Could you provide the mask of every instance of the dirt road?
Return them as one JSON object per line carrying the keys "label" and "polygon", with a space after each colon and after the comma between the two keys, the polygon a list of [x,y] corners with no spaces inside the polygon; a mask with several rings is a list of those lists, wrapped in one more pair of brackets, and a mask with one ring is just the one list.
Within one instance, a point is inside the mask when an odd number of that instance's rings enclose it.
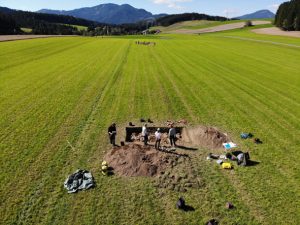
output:
{"label": "dirt road", "polygon": [[222,36],[225,38],[240,39],[238,40],[250,41],[254,42],[267,43],[275,45],[278,45],[291,47],[300,48],[300,45],[289,44],[285,43],[270,41],[265,40],[261,40],[250,38],[241,37],[235,36]]}
{"label": "dirt road", "polygon": [[270,27],[272,28],[264,28],[251,30],[255,33],[260,34],[274,35],[279,36],[283,36],[296,37],[300,38],[300,31],[285,31],[278,29],[280,28],[274,27]]}

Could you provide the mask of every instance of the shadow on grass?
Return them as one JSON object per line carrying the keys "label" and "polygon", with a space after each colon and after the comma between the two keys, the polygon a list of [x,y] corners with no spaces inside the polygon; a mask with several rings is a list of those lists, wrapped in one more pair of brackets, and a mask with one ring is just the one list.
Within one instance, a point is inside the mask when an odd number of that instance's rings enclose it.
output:
{"label": "shadow on grass", "polygon": [[187,205],[186,205],[180,210],[186,211],[184,212],[195,211],[195,208],[191,206]]}
{"label": "shadow on grass", "polygon": [[159,149],[158,151],[166,153],[175,155],[185,157],[189,157],[189,155],[185,154],[181,154],[170,150],[164,149]]}
{"label": "shadow on grass", "polygon": [[197,148],[188,147],[184,146],[177,145],[175,146],[181,149],[186,150],[195,151],[199,149]]}
{"label": "shadow on grass", "polygon": [[255,161],[251,160],[248,160],[247,164],[247,168],[249,166],[255,166],[259,164],[260,162]]}

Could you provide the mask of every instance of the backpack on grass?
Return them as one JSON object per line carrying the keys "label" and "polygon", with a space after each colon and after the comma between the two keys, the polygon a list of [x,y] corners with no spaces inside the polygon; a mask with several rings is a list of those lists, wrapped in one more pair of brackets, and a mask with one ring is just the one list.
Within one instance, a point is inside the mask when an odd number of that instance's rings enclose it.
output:
{"label": "backpack on grass", "polygon": [[233,168],[231,163],[227,163],[226,162],[222,163],[222,168],[225,169],[232,169]]}

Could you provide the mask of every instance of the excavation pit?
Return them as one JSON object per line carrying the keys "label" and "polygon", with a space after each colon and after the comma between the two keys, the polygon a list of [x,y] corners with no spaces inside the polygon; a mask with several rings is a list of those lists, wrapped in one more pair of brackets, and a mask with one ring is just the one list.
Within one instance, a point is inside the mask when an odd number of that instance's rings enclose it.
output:
{"label": "excavation pit", "polygon": [[[202,148],[217,149],[222,148],[222,144],[230,141],[231,140],[226,133],[221,132],[217,128],[213,127],[203,126],[197,126],[195,127],[175,127],[176,131],[176,143],[178,146],[193,147]],[[169,127],[148,127],[147,129],[149,134],[149,138],[148,139],[150,144],[155,144],[155,131],[159,128],[162,134],[161,143],[162,146],[169,146],[170,142],[168,135]],[[141,134],[142,130],[142,127],[126,127],[126,139],[125,137],[126,142],[142,143],[143,139]]]}
{"label": "excavation pit", "polygon": [[[120,176],[133,177],[155,177],[154,181],[154,185],[158,188],[168,189],[181,192],[185,192],[190,188],[197,188],[202,186],[201,178],[198,175],[197,168],[192,167],[198,163],[192,163],[192,159],[198,161],[196,153],[191,157],[192,150],[197,150],[203,148],[207,148],[212,150],[222,148],[222,144],[231,140],[227,134],[221,132],[216,128],[203,126],[191,127],[193,128],[176,127],[177,138],[176,145],[176,150],[171,148],[168,136],[169,127],[153,127],[148,127],[149,139],[149,145],[143,146],[142,127],[126,127],[126,142],[124,146],[119,146],[115,147],[105,155],[104,160],[108,162],[109,166],[113,168],[115,173]],[[154,132],[159,128],[162,133],[161,149],[157,150],[154,148],[155,138]]]}
{"label": "excavation pit", "polygon": [[118,147],[114,147],[114,149],[107,153],[104,158],[117,174],[123,176],[135,177],[138,176],[145,176],[152,177],[160,174],[165,171],[167,167],[175,166],[177,160],[181,157],[187,157],[187,155],[182,155],[174,152],[162,151],[157,150],[151,146],[143,146],[139,144],[129,144],[124,146]]}

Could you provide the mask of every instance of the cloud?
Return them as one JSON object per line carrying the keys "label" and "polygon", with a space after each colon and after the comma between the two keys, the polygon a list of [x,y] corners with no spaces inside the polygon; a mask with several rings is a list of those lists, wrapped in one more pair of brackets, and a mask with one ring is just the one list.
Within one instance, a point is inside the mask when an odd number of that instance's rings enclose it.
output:
{"label": "cloud", "polygon": [[194,1],[192,0],[154,0],[152,1],[156,4],[167,5],[167,7],[177,9],[182,9],[185,7],[181,6],[180,2],[181,3]]}
{"label": "cloud", "polygon": [[229,18],[230,18],[240,13],[241,12],[237,9],[229,8],[230,9],[226,9],[223,11],[223,15],[224,15]]}
{"label": "cloud", "polygon": [[278,7],[279,9],[280,4],[274,4],[270,5],[267,7],[273,11],[277,11]]}

